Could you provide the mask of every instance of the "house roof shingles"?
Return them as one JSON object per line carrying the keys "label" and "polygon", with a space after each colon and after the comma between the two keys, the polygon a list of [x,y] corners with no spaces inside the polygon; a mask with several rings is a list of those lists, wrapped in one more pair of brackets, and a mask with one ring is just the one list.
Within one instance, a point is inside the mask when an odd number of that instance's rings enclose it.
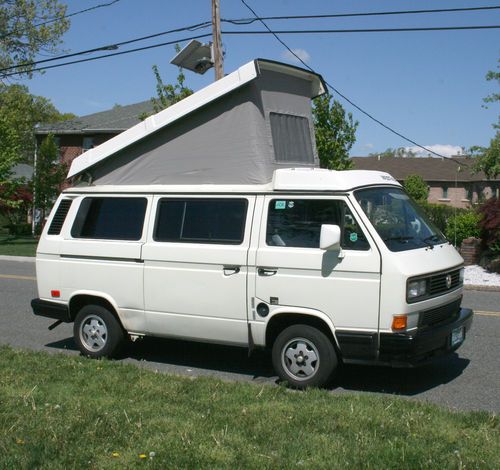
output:
{"label": "house roof shingles", "polygon": [[482,172],[475,173],[472,171],[473,159],[468,157],[437,158],[425,157],[414,157],[408,158],[371,156],[369,157],[352,157],[355,169],[364,170],[375,170],[387,172],[393,176],[397,181],[403,181],[407,176],[416,174],[421,176],[425,181],[476,182],[488,180]]}
{"label": "house roof shingles", "polygon": [[51,133],[56,134],[79,134],[117,132],[121,132],[141,122],[140,116],[145,113],[150,114],[154,112],[152,104],[150,100],[125,106],[118,105],[109,110],[96,113],[61,122],[40,124],[35,131],[36,134],[46,134]]}

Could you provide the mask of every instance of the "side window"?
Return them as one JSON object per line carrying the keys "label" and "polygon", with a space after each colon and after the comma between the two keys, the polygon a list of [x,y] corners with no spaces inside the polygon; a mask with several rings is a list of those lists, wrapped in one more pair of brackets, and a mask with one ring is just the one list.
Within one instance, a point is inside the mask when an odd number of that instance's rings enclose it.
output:
{"label": "side window", "polygon": [[351,212],[344,201],[335,200],[301,199],[273,199],[269,204],[266,238],[267,246],[283,246],[309,248],[319,248],[320,233],[322,224],[332,224],[341,226],[341,246],[346,249],[353,250],[369,250],[369,245],[365,236]]}
{"label": "side window", "polygon": [[247,205],[247,199],[194,199],[163,199],[159,201],[155,228],[153,237],[155,241],[168,242],[235,244],[243,243]]}
{"label": "side window", "polygon": [[71,232],[72,237],[77,238],[103,239],[122,240],[139,240],[142,236],[143,227],[147,202],[147,198],[129,197],[87,197],[82,202],[80,206],[74,223]]}

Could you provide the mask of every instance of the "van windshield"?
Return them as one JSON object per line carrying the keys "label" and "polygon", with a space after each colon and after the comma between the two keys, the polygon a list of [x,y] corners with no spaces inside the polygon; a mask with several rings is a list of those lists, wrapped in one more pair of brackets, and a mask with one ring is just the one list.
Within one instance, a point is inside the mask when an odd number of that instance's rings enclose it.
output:
{"label": "van windshield", "polygon": [[430,247],[447,242],[445,236],[439,231],[418,206],[406,193],[397,188],[371,188],[356,191],[355,196],[358,202],[380,236],[390,250],[395,252],[404,251],[425,247]]}

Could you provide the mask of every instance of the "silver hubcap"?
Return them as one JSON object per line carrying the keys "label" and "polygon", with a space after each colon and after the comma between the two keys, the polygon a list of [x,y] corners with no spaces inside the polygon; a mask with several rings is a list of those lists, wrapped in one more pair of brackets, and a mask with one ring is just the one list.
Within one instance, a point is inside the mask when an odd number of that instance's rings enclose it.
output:
{"label": "silver hubcap", "polygon": [[88,350],[96,352],[99,351],[105,347],[107,341],[108,335],[107,329],[105,324],[100,317],[93,315],[88,315],[81,324],[80,329],[80,339],[82,343]]}
{"label": "silver hubcap", "polygon": [[301,381],[309,379],[317,373],[319,366],[319,354],[313,343],[303,338],[295,338],[287,343],[282,350],[281,358],[283,368],[293,379]]}

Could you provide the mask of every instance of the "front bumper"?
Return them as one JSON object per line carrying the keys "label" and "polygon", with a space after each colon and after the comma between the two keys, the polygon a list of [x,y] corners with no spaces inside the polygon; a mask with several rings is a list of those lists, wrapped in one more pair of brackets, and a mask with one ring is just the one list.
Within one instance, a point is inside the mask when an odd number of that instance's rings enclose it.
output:
{"label": "front bumper", "polygon": [[[419,329],[414,332],[396,333],[381,333],[379,347],[379,362],[388,363],[394,366],[414,366],[427,363],[438,357],[449,354],[459,348],[463,343],[472,324],[473,315],[473,311],[470,309],[461,308],[458,315],[454,321],[442,325],[438,325],[423,329]],[[452,346],[451,340],[452,332],[463,327],[463,341]]]}
{"label": "front bumper", "polygon": [[68,305],[63,304],[51,301],[44,300],[37,298],[31,301],[31,306],[35,315],[54,319],[59,320],[63,322],[71,322]]}

